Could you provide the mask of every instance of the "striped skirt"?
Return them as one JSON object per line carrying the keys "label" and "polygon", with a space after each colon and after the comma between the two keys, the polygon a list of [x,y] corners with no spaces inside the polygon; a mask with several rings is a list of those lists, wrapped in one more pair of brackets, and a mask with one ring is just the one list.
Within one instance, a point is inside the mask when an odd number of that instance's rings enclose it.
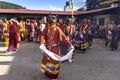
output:
{"label": "striped skirt", "polygon": [[41,66],[40,71],[41,69],[41,72],[45,74],[48,78],[53,79],[57,79],[58,77],[60,67],[60,63],[54,64],[50,63],[44,64],[42,62]]}

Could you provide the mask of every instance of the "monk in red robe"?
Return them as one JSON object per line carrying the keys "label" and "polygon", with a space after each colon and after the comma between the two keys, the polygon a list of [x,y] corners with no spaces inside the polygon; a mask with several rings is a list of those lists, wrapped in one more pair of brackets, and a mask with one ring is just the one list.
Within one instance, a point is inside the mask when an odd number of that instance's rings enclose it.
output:
{"label": "monk in red robe", "polygon": [[[40,37],[40,45],[44,44],[47,50],[51,51],[52,52],[57,55],[61,56],[60,48],[59,44],[64,44],[68,46],[71,46],[71,44],[67,37],[65,35],[60,28],[56,26],[56,18],[55,16],[51,16],[47,19],[50,19],[48,20],[49,24],[47,28],[46,26],[44,30],[41,34]],[[55,60],[46,54],[43,54],[43,57],[41,65],[41,69],[40,69],[46,76],[52,80],[57,80],[60,68],[61,62],[56,60]]]}
{"label": "monk in red robe", "polygon": [[9,32],[9,45],[7,51],[13,51],[17,50],[18,46],[19,37],[18,32],[17,25],[17,21],[13,19],[11,19],[10,22],[11,22]]}

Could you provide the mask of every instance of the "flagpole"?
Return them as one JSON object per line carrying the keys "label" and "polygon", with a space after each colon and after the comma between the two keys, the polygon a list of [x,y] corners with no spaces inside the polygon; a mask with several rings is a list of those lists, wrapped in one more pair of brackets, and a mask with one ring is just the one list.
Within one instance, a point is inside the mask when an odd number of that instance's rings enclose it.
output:
{"label": "flagpole", "polygon": [[72,6],[72,22],[74,19],[74,0],[72,0],[72,4],[71,2]]}

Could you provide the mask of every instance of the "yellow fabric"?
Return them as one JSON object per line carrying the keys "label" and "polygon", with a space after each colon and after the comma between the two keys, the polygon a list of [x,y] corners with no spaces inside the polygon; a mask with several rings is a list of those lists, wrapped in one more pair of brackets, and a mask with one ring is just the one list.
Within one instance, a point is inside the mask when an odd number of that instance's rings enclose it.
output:
{"label": "yellow fabric", "polygon": [[67,26],[67,31],[69,35],[72,35],[72,27],[71,26]]}
{"label": "yellow fabric", "polygon": [[[55,72],[53,72],[46,67],[47,66],[52,64],[50,63],[45,64],[47,65],[41,64],[41,68],[40,69],[42,73],[45,73],[47,71],[52,73],[53,74],[57,74],[59,71],[59,69],[54,71]],[[59,64],[55,64],[55,68],[59,68],[60,66],[60,62]]]}
{"label": "yellow fabric", "polygon": [[9,27],[7,23],[4,23],[4,29],[7,33],[9,31]]}
{"label": "yellow fabric", "polygon": [[21,21],[19,22],[23,25],[21,26],[23,30],[24,28],[25,30],[25,22]]}
{"label": "yellow fabric", "polygon": [[4,45],[5,43],[5,47],[8,47],[9,43],[9,38],[6,37],[5,40]]}
{"label": "yellow fabric", "polygon": [[56,24],[54,23],[48,27],[51,29],[54,29],[56,26]]}
{"label": "yellow fabric", "polygon": [[100,2],[100,5],[103,5],[115,2],[116,1],[120,1],[118,0],[104,0]]}
{"label": "yellow fabric", "polygon": [[81,49],[86,49],[88,46],[88,44],[86,43],[82,44],[81,45]]}
{"label": "yellow fabric", "polygon": [[9,34],[8,33],[4,33],[5,43],[4,41],[5,47],[8,47],[9,43]]}
{"label": "yellow fabric", "polygon": [[22,32],[21,36],[24,37],[24,34]]}
{"label": "yellow fabric", "polygon": [[[47,69],[47,71],[51,72],[52,74],[58,74],[59,71],[52,72],[51,71]],[[42,73],[43,73],[47,72],[45,70],[41,68],[42,69],[40,69]]]}
{"label": "yellow fabric", "polygon": [[[48,63],[45,65],[43,64],[41,64],[41,67],[44,67],[45,69],[46,65],[52,65],[50,64],[52,63]],[[60,65],[60,63],[56,64],[55,63],[55,68],[58,68]]]}
{"label": "yellow fabric", "polygon": [[45,70],[41,68],[40,67],[40,71],[43,73],[45,73]]}

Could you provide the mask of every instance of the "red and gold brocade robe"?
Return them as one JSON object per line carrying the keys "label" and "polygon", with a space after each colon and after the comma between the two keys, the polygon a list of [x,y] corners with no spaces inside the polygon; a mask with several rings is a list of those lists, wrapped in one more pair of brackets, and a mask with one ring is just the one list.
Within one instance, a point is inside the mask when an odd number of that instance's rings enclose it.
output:
{"label": "red and gold brocade robe", "polygon": [[[51,29],[48,27],[47,26],[41,34],[40,37],[40,44],[45,44],[46,48],[56,54],[60,56],[61,56],[60,49],[60,45],[59,44],[61,43],[66,45],[70,45],[70,43],[68,39],[59,27],[55,27],[54,29]],[[55,60],[54,60],[47,55],[48,54],[43,54],[43,57],[41,66],[41,70],[44,74],[45,73],[46,76],[52,79],[56,79],[58,76],[60,66],[60,62]],[[50,73],[49,73],[46,71],[47,67],[46,66],[51,64],[54,64],[56,69],[54,72]],[[52,39],[49,38],[53,37],[52,38]]]}

